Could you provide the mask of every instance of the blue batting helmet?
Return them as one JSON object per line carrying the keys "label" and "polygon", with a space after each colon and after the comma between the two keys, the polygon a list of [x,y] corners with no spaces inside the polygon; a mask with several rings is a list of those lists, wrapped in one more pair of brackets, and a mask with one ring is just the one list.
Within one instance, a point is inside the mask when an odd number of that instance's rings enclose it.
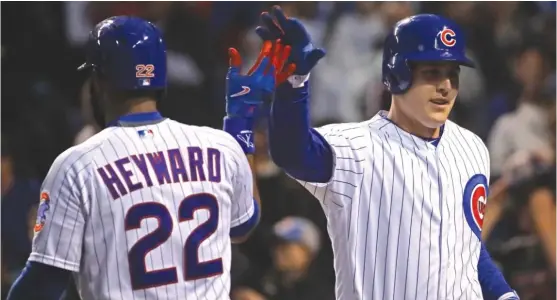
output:
{"label": "blue batting helmet", "polygon": [[465,56],[465,39],[464,35],[458,26],[453,22],[440,16],[429,14],[421,14],[406,18],[400,21],[395,25],[393,30],[386,38],[384,46],[382,69],[382,73],[383,83],[391,93],[396,94],[404,93],[411,86],[412,76],[412,71],[409,62],[437,62],[442,61],[455,62],[465,66],[474,67],[474,63]]}
{"label": "blue batting helmet", "polygon": [[161,33],[157,27],[151,23],[140,18],[128,16],[115,16],[107,19],[97,24],[91,32],[86,48],[86,62],[77,69],[80,70],[88,68],[99,73],[111,84],[116,88],[122,90],[143,90],[165,89],[167,82],[167,72],[166,49]]}

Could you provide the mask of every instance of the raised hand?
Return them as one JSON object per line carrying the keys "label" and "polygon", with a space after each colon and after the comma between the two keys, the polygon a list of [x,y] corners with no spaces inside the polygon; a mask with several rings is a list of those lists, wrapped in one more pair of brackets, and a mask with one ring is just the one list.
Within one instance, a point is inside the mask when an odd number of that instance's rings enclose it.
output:
{"label": "raised hand", "polygon": [[281,43],[293,47],[288,62],[297,65],[294,74],[301,75],[307,75],[320,59],[325,56],[325,50],[318,48],[314,48],[309,34],[301,22],[294,18],[288,18],[279,6],[274,6],[270,13],[264,11],[261,15],[261,20],[264,25],[256,27],[256,33],[265,41],[271,41],[280,39]]}
{"label": "raised hand", "polygon": [[265,41],[259,56],[254,65],[250,69],[247,74],[242,74],[241,69],[242,60],[238,51],[234,48],[229,48],[229,68],[226,79],[226,110],[227,116],[225,119],[224,130],[230,133],[240,144],[243,148],[245,153],[253,153],[254,149],[253,142],[252,128],[255,116],[267,113],[260,113],[259,110],[268,98],[272,98],[274,93],[276,84],[284,81],[295,71],[295,65],[291,64],[285,65],[291,50],[290,46],[285,46],[278,42]]}
{"label": "raised hand", "polygon": [[[291,75],[296,71],[296,65],[292,63],[287,64],[291,51],[291,46],[285,45],[279,40],[272,42],[272,47],[270,51],[273,53],[272,60],[272,64],[275,70],[275,86],[279,85],[283,82]],[[262,49],[256,61],[253,65],[248,72],[248,74],[252,74],[257,67],[261,64],[261,62],[265,56],[269,46],[268,41],[265,41]]]}
{"label": "raised hand", "polygon": [[259,63],[252,71],[246,75],[241,74],[241,68],[242,60],[238,51],[234,48],[229,48],[229,68],[226,79],[226,112],[228,116],[237,117],[252,118],[257,109],[263,102],[265,98],[274,92],[275,82],[274,72],[274,67],[271,63],[271,49],[272,43],[266,42],[263,47]]}

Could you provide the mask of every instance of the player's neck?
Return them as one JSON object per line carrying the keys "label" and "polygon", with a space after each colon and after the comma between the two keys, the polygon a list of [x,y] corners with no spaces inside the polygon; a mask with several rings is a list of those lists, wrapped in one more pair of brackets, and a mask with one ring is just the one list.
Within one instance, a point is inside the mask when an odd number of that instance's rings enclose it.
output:
{"label": "player's neck", "polygon": [[429,128],[422,125],[419,121],[412,117],[406,114],[400,109],[398,109],[393,101],[391,105],[391,108],[388,113],[387,118],[397,125],[399,127],[405,131],[413,135],[423,138],[438,138],[440,134],[440,128]]}
{"label": "player's neck", "polygon": [[115,120],[125,115],[140,113],[156,112],[157,108],[156,101],[150,98],[139,98],[132,100],[128,101],[118,107],[113,107],[107,115],[107,120]]}

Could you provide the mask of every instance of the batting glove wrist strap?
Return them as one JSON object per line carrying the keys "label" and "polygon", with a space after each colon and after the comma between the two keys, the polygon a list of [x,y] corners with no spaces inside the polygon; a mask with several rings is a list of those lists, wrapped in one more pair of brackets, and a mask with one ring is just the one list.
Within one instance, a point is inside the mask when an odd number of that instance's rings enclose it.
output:
{"label": "batting glove wrist strap", "polygon": [[288,82],[292,85],[293,88],[299,88],[303,87],[305,83],[309,80],[310,74],[306,74],[308,75],[292,75],[287,78]]}
{"label": "batting glove wrist strap", "polygon": [[273,102],[273,106],[281,104],[277,103],[279,102],[297,103],[303,101],[308,101],[310,93],[310,84],[307,80],[306,82],[302,82],[299,86],[291,83],[287,84],[283,84],[277,87],[275,97],[276,101]]}
{"label": "batting glove wrist strap", "polygon": [[238,142],[242,148],[245,154],[253,154],[255,151],[254,141],[253,134],[253,126],[254,120],[253,118],[235,117],[228,116],[224,118],[224,123],[223,127],[224,131],[228,132]]}

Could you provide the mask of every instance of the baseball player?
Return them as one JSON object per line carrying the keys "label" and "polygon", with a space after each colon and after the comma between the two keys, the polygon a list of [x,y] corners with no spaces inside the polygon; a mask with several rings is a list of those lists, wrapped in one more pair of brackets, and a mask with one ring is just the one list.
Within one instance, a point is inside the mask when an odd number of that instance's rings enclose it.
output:
{"label": "baseball player", "polygon": [[456,24],[440,16],[426,14],[409,17],[398,22],[385,40],[383,62],[383,82],[392,95],[390,110],[380,112],[371,119],[360,123],[333,124],[318,128],[310,128],[308,108],[310,71],[325,54],[325,50],[313,48],[309,34],[298,20],[286,17],[277,6],[271,12],[262,14],[262,25],[255,30],[263,40],[281,39],[283,43],[292,47],[291,60],[297,66],[294,75],[277,88],[269,122],[269,143],[273,161],[296,179],[320,201],[328,220],[328,230],[333,244],[337,299],[397,300],[402,299],[519,299],[493,263],[481,240],[481,230],[488,192],[489,164],[488,150],[478,136],[447,119],[458,95],[460,66],[473,67],[473,62],[466,57],[464,35]]}
{"label": "baseball player", "polygon": [[91,34],[87,47],[87,62],[79,68],[92,70],[92,89],[95,118],[107,128],[79,145],[68,149],[55,160],[43,184],[32,249],[27,265],[10,291],[9,299],[58,299],[73,274],[81,299],[229,299],[231,252],[231,241],[242,241],[256,225],[259,218],[259,201],[252,185],[252,174],[246,154],[250,157],[254,150],[251,126],[258,102],[251,99],[257,94],[257,100],[275,89],[274,61],[269,42],[249,76],[239,73],[240,57],[236,49],[230,49],[231,67],[227,77],[227,116],[224,123],[227,132],[209,128],[185,125],[161,116],[156,107],[166,88],[166,52],[161,33],[154,25],[139,18],[122,16],[107,19],[97,24]]}

